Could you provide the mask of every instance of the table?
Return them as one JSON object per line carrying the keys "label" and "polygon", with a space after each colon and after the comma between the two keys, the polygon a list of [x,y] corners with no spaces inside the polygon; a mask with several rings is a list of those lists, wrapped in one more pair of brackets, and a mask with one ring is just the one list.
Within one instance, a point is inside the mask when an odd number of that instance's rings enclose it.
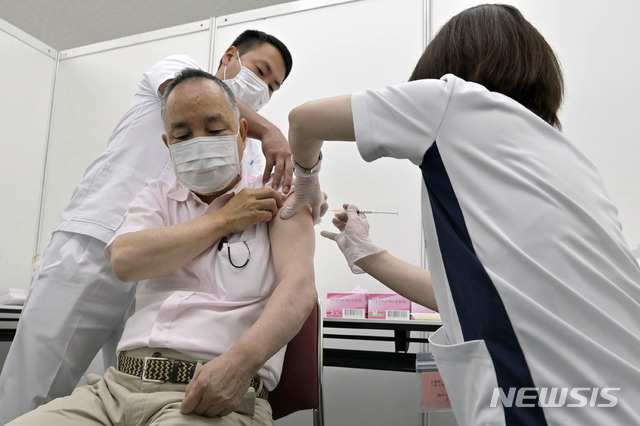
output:
{"label": "table", "polygon": [[[395,351],[391,352],[364,350],[323,348],[323,365],[327,366],[408,372],[415,372],[415,366],[416,354],[408,352],[410,342],[427,343],[428,339],[411,337],[411,331],[434,332],[443,324],[438,321],[359,319],[323,318],[323,339],[344,339],[354,341],[362,340],[369,341],[394,341]],[[21,306],[7,305],[0,305],[0,341],[12,341],[15,335],[18,321],[22,308]],[[393,330],[394,336],[350,334],[337,334],[326,331],[332,328],[354,330]]]}
{"label": "table", "polygon": [[4,305],[0,304],[0,341],[12,341],[15,335],[18,322],[22,310],[22,306]]}
{"label": "table", "polygon": [[[400,320],[360,319],[323,318],[323,339],[338,339],[376,341],[393,341],[395,346],[395,352],[327,348],[323,348],[323,365],[327,366],[408,372],[415,372],[416,358],[416,353],[408,353],[409,342],[428,343],[428,338],[411,338],[411,331],[434,332],[443,324],[439,321]],[[358,330],[394,330],[394,336],[369,335],[353,334],[337,334],[326,331],[331,328]]]}

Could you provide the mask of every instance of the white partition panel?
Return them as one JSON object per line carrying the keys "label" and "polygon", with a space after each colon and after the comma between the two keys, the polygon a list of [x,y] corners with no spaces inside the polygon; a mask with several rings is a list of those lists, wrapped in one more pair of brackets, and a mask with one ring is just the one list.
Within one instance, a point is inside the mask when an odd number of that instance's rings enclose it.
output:
{"label": "white partition panel", "polygon": [[[214,57],[218,58],[238,34],[245,29],[258,29],[277,36],[290,48],[293,56],[293,71],[281,88],[261,112],[286,134],[288,130],[288,113],[294,107],[308,100],[400,83],[407,80],[423,49],[425,12],[423,0],[367,0],[347,2],[327,0],[323,1],[301,1],[228,16],[216,17]],[[398,210],[399,216],[369,216],[372,238],[394,254],[417,265],[421,263],[420,172],[411,162],[386,159],[366,164],[359,155],[355,143],[328,142],[323,146],[324,160],[320,179],[324,191],[328,194],[330,208],[339,209],[345,201],[366,209]],[[355,425],[414,425],[418,419],[415,375],[408,374],[337,368],[324,368],[325,425],[330,426]],[[336,244],[320,236],[320,231],[334,229],[331,223],[332,213],[328,213],[316,230],[316,252],[315,261],[316,283],[320,299],[324,305],[327,292],[352,290],[357,284],[374,292],[389,290],[369,276],[352,274]],[[281,426],[311,424],[309,412],[300,412],[278,421]],[[385,341],[385,350],[393,350],[393,344]],[[367,344],[354,344],[362,349]]]}
{"label": "white partition panel", "polygon": [[[214,57],[218,58],[240,32],[246,29],[258,29],[274,35],[288,46],[293,56],[293,71],[268,105],[261,112],[287,135],[289,110],[308,100],[374,88],[406,81],[422,51],[424,6],[422,0],[366,0],[347,2],[325,1],[303,1],[216,18]],[[409,162],[387,159],[366,163],[361,158],[354,143],[328,142],[323,147],[324,159],[320,185],[328,195],[331,209],[340,209],[345,202],[357,204],[360,208],[399,211],[399,216],[369,216],[372,238],[395,255],[420,266],[421,259],[420,186],[420,171]],[[334,229],[331,223],[332,213],[328,213],[316,230],[316,282],[320,298],[323,303],[327,292],[349,291],[358,284],[374,292],[384,291],[385,287],[369,276],[352,274],[335,243],[320,236],[320,231]]]}
{"label": "white partition panel", "polygon": [[[566,2],[553,0],[507,0],[503,2],[517,7],[523,14],[543,35],[557,54],[563,67],[566,85],[566,97],[560,116],[564,133],[599,169],[612,200],[618,208],[623,232],[630,247],[634,249],[640,246],[640,192],[637,187],[640,180],[640,145],[636,128],[640,106],[640,82],[637,77],[640,73],[640,58],[635,47],[640,39],[640,26],[636,25],[640,12],[640,2],[632,0]],[[476,0],[432,0],[432,24],[436,32],[449,18],[467,8],[484,2]]]}
{"label": "white partition panel", "polygon": [[114,127],[129,105],[142,74],[157,61],[169,55],[179,53],[188,54],[197,60],[204,69],[208,67],[211,41],[210,20],[174,27],[144,35],[135,36],[61,52],[54,100],[50,140],[46,173],[43,208],[43,218],[40,231],[39,249],[44,250],[63,210],[67,205],[74,189],[81,180],[86,168],[104,149]]}
{"label": "white partition panel", "polygon": [[31,258],[35,253],[36,237],[48,124],[56,61],[55,56],[57,52],[10,25],[0,20],[0,51],[4,57],[0,69],[0,145],[2,149],[0,156],[0,203],[2,207],[0,214],[0,288],[29,288],[32,270]]}

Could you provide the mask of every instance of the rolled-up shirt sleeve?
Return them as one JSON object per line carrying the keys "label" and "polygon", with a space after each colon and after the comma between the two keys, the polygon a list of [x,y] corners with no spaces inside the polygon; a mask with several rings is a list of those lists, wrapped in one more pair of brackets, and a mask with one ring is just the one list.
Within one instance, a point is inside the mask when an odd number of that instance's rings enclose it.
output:
{"label": "rolled-up shirt sleeve", "polygon": [[124,234],[159,227],[166,225],[165,214],[160,194],[157,189],[157,181],[149,181],[146,186],[129,205],[124,220],[105,248],[104,253],[106,259],[110,262],[112,243],[120,236]]}
{"label": "rolled-up shirt sleeve", "polygon": [[382,157],[408,159],[417,165],[421,164],[426,151],[436,139],[440,125],[444,118],[457,77],[448,75],[439,80],[431,79],[414,81],[378,90],[369,90],[353,94],[351,102],[356,140],[359,151],[363,159],[369,162]]}

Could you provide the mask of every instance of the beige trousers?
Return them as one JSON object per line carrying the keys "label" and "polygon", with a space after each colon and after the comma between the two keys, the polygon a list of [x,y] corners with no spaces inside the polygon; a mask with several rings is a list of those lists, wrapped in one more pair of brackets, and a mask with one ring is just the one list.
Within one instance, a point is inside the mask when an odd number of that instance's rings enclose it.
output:
{"label": "beige trousers", "polygon": [[203,425],[226,426],[273,426],[271,407],[266,400],[255,397],[255,393],[251,387],[241,405],[246,409],[255,406],[254,417],[236,412],[224,417],[208,418],[196,414],[184,415],[180,413],[179,408],[184,396],[186,384],[143,382],[140,378],[122,373],[113,368],[109,368],[103,377],[91,374],[87,379],[88,385],[76,388],[70,396],[56,399],[10,422],[8,426],[24,426],[45,425],[49,426],[90,425],[114,425],[118,426],[149,425],[187,425],[194,426]]}

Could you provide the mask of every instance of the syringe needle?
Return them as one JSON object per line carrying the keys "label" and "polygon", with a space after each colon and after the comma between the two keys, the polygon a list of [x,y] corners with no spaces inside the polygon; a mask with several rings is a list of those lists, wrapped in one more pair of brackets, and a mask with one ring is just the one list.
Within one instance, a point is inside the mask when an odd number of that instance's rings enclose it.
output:
{"label": "syringe needle", "polygon": [[358,210],[358,213],[371,214],[389,214],[398,215],[398,213],[396,210],[395,212],[391,211],[386,211],[368,210]]}
{"label": "syringe needle", "polygon": [[[398,211],[392,212],[394,211],[385,211],[369,210],[365,210],[361,209],[356,211],[359,213],[370,214],[389,214],[398,215]],[[345,210],[339,209],[333,209],[332,212],[341,213],[347,212]]]}

